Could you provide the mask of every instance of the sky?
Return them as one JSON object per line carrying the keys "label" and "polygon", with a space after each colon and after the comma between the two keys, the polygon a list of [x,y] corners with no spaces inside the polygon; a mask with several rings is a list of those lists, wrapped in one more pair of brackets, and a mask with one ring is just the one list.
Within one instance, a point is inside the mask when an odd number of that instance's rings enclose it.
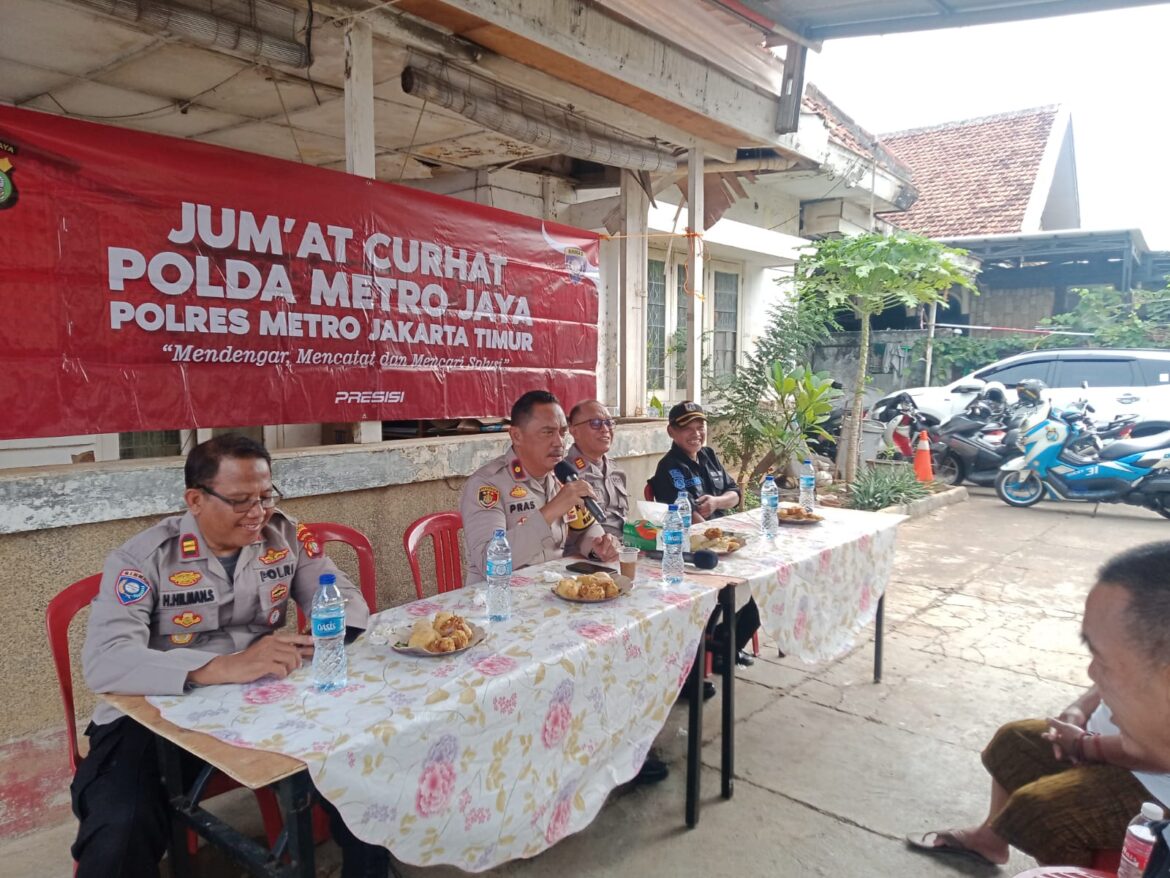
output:
{"label": "sky", "polygon": [[813,83],[861,126],[877,134],[1052,104],[1061,104],[1071,111],[1083,229],[1140,229],[1151,249],[1170,250],[1170,62],[1170,2],[1157,5],[997,25],[827,41],[820,53],[809,52],[806,81]]}

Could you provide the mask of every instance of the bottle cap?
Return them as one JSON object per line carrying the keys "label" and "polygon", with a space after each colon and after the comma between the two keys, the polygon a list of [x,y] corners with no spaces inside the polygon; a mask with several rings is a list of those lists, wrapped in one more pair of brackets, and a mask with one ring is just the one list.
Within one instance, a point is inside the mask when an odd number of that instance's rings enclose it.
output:
{"label": "bottle cap", "polygon": [[329,573],[320,574],[319,583],[321,585],[331,585],[335,584],[336,580],[335,574]]}
{"label": "bottle cap", "polygon": [[1141,812],[1142,816],[1151,821],[1161,821],[1164,817],[1164,810],[1159,804],[1151,802],[1144,802],[1141,808]]}
{"label": "bottle cap", "polygon": [[772,474],[768,474],[765,478],[765,483],[774,482],[775,480],[773,475]]}
{"label": "bottle cap", "polygon": [[669,512],[677,512],[678,508],[677,504],[669,504],[668,511]]}
{"label": "bottle cap", "polygon": [[497,528],[494,532],[494,538],[506,537],[506,533],[505,529]]}

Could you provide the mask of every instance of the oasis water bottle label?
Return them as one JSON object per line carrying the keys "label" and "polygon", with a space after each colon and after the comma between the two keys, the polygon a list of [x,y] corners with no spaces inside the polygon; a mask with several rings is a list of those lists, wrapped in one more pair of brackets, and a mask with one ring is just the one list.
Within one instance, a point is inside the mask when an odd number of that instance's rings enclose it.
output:
{"label": "oasis water bottle label", "polygon": [[336,636],[344,633],[344,616],[314,616],[311,621],[312,633],[314,637],[322,637],[327,638]]}

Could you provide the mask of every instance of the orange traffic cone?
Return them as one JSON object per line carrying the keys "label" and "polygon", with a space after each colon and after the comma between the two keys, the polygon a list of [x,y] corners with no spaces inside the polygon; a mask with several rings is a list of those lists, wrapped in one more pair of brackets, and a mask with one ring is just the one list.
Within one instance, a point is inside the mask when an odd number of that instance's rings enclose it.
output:
{"label": "orange traffic cone", "polygon": [[921,482],[930,482],[934,480],[931,456],[931,445],[926,431],[921,431],[914,458],[914,467],[917,478]]}

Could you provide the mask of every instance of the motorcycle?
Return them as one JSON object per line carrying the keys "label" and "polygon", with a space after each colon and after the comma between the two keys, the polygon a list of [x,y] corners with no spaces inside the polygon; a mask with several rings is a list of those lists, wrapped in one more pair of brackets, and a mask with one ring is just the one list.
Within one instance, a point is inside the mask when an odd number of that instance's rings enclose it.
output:
{"label": "motorcycle", "polygon": [[870,413],[871,417],[886,424],[883,439],[884,446],[893,448],[895,459],[912,460],[914,456],[916,443],[920,432],[926,431],[931,442],[932,452],[938,440],[938,420],[932,416],[919,411],[911,396],[905,392],[880,400]]}
{"label": "motorcycle", "polygon": [[962,413],[952,418],[939,428],[939,448],[936,454],[935,475],[937,480],[949,485],[957,485],[966,480],[976,485],[989,486],[994,484],[1003,463],[1022,454],[1018,444],[1018,427],[1035,412],[1035,406],[1022,402],[1003,408],[996,420],[993,408],[977,397]]}
{"label": "motorcycle", "polygon": [[1048,495],[1051,499],[1090,502],[1124,503],[1144,507],[1170,519],[1170,429],[1141,438],[1115,441],[1093,456],[1078,454],[1070,448],[1091,429],[1091,407],[1082,402],[1065,410],[1050,408],[1035,422],[1027,421],[1020,429],[1021,456],[1004,463],[995,482],[996,495],[1006,504],[1017,507],[1032,506]]}

